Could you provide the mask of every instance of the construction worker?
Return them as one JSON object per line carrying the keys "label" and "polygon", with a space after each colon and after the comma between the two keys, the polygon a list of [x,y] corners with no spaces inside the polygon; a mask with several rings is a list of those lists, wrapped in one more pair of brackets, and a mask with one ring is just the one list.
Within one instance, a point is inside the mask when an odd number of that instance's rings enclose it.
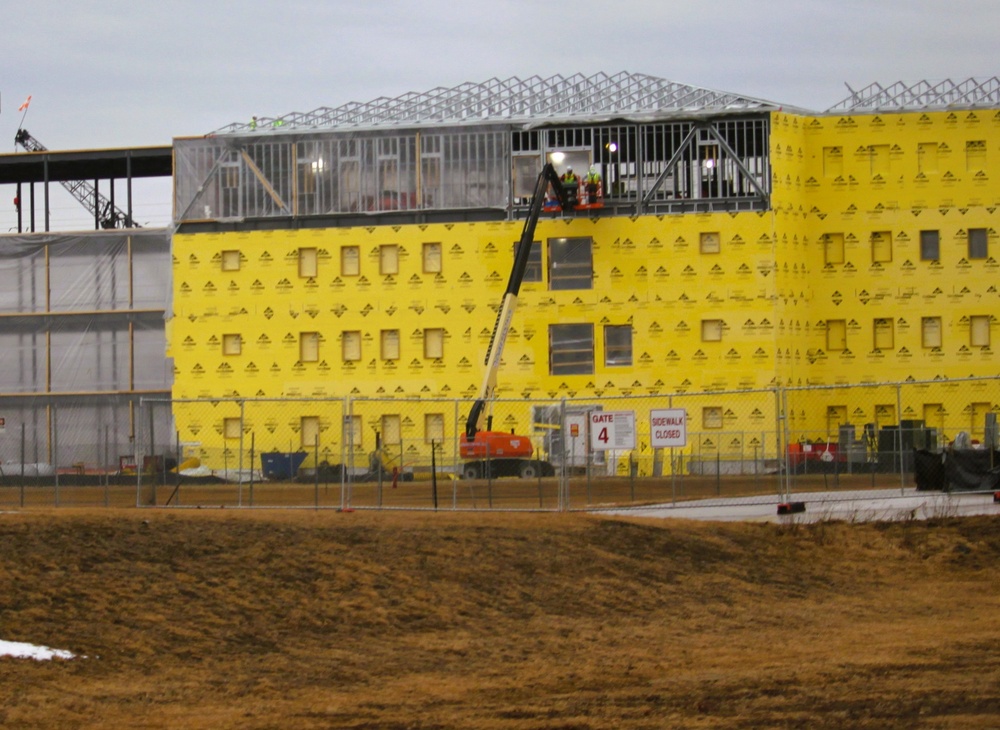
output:
{"label": "construction worker", "polygon": [[255,114],[251,119],[249,126],[251,131],[255,131],[257,127],[257,117]]}
{"label": "construction worker", "polygon": [[597,203],[598,193],[602,183],[602,179],[597,167],[592,165],[584,179],[584,184],[587,195],[587,204],[593,204]]}
{"label": "construction worker", "polygon": [[567,166],[566,171],[560,178],[562,183],[569,207],[576,207],[578,200],[578,179],[574,173],[572,166]]}

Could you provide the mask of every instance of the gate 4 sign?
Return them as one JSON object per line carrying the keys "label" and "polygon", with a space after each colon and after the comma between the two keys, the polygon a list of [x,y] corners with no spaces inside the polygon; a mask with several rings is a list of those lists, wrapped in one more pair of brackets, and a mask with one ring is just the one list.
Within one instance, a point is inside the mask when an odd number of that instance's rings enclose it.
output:
{"label": "gate 4 sign", "polygon": [[629,411],[611,412],[607,411],[590,412],[589,419],[591,442],[591,448],[596,451],[617,450],[628,450],[636,448],[635,411]]}
{"label": "gate 4 sign", "polygon": [[650,411],[651,441],[651,448],[670,448],[686,446],[686,411],[682,409],[660,409]]}

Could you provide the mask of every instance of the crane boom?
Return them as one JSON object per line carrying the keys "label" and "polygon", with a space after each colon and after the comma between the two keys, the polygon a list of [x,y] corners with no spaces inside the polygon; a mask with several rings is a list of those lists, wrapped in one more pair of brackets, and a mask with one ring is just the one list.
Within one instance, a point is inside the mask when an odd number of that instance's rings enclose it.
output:
{"label": "crane boom", "polygon": [[552,164],[547,163],[539,174],[527,216],[515,254],[514,262],[490,340],[485,360],[485,373],[479,396],[474,402],[466,423],[466,439],[471,442],[475,440],[476,433],[482,430],[482,423],[487,406],[494,396],[497,385],[497,376],[503,350],[514,313],[520,288],[528,263],[536,225],[543,208],[547,189],[551,185],[565,211],[567,203],[563,186]]}
{"label": "crane boom", "polygon": [[[103,229],[122,228],[141,228],[129,215],[113,205],[111,201],[99,192],[95,186],[85,181],[60,181],[64,188],[86,208],[93,214],[95,219]],[[25,129],[21,127],[15,135],[15,142],[29,152],[47,151],[47,148],[36,139]]]}

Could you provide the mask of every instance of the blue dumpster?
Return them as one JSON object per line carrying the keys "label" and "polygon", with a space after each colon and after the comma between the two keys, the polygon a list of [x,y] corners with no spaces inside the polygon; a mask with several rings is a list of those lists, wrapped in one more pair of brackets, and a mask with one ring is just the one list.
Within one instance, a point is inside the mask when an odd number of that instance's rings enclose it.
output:
{"label": "blue dumpster", "polygon": [[275,451],[261,454],[262,468],[263,474],[266,479],[280,481],[294,478],[307,455],[304,451],[284,453]]}

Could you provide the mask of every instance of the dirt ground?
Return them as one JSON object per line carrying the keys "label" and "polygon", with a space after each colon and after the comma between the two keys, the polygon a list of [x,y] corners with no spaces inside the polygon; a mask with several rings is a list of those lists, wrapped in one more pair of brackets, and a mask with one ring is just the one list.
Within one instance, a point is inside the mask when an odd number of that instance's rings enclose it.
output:
{"label": "dirt ground", "polygon": [[28,642],[73,651],[78,658],[45,662],[0,657],[0,726],[7,728],[411,728],[415,729],[780,728],[1000,728],[1000,534],[994,517],[869,524],[724,524],[603,518],[578,514],[509,514],[292,510],[62,508],[0,512],[0,640]]}

